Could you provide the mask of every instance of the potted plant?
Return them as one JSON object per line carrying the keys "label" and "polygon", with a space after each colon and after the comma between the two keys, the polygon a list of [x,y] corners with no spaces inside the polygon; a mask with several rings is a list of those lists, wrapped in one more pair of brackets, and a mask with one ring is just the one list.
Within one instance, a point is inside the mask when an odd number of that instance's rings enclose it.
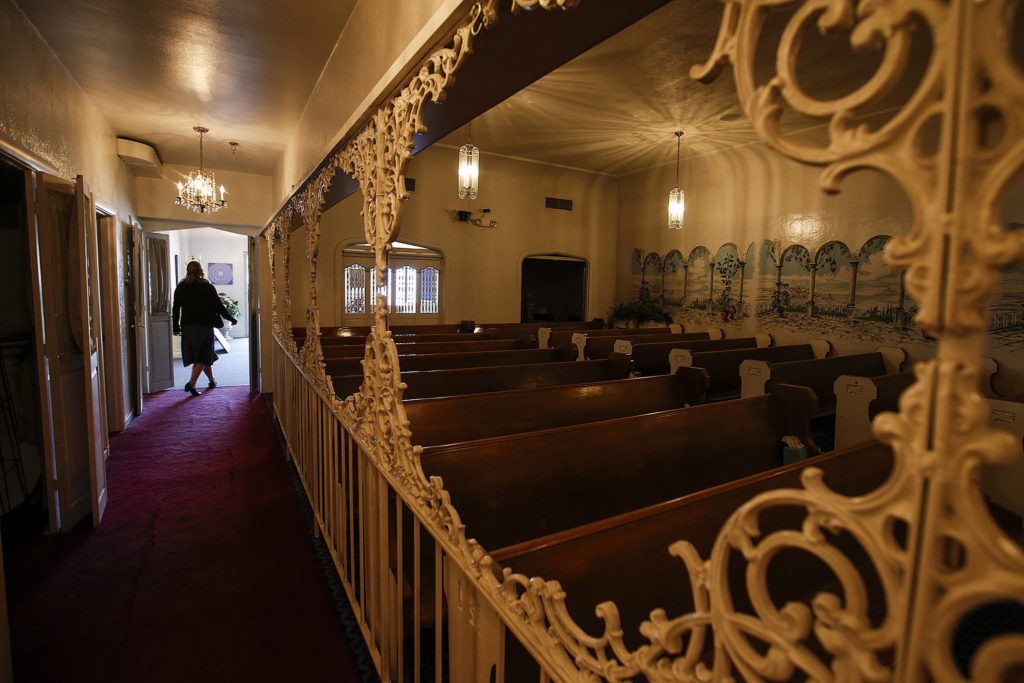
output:
{"label": "potted plant", "polygon": [[642,289],[640,298],[636,301],[617,305],[612,307],[609,312],[608,327],[615,327],[617,322],[622,322],[628,327],[639,327],[646,323],[672,324],[673,320],[671,315],[661,301],[645,296]]}
{"label": "potted plant", "polygon": [[[229,315],[237,320],[240,314],[240,311],[238,307],[238,300],[232,298],[225,293],[219,291],[218,295],[221,301]],[[233,326],[228,321],[224,321],[224,326],[221,331],[226,337],[230,336],[229,331]]]}

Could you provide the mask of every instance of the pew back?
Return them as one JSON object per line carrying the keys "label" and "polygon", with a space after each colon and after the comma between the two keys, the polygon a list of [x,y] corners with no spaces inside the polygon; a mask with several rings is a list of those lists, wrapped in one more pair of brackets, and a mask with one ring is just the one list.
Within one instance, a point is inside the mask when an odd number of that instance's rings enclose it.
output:
{"label": "pew back", "polygon": [[687,404],[696,405],[706,402],[739,397],[741,388],[740,365],[745,360],[763,360],[771,362],[782,362],[813,359],[816,353],[810,344],[800,344],[773,347],[753,348],[718,351],[688,351],[685,358],[678,358],[684,365],[675,369],[675,373],[682,379]]}
{"label": "pew back", "polygon": [[[532,348],[536,345],[526,338],[512,339],[489,339],[457,341],[414,343],[404,342],[399,337],[396,341],[396,347],[400,355],[421,354],[454,353],[480,351],[493,351]],[[324,347],[324,358],[361,358],[365,351],[364,346],[347,346],[338,346]]]}
{"label": "pew back", "polygon": [[[399,360],[403,372],[408,371],[511,365],[519,365],[566,361],[567,356],[566,352],[558,349],[540,349],[532,348],[494,351],[478,351],[458,353],[423,354],[400,355]],[[357,374],[362,371],[362,358],[326,359],[326,374],[340,376]]]}
{"label": "pew back", "polygon": [[[491,552],[499,573],[502,566],[525,575],[557,579],[565,590],[568,609],[579,625],[595,634],[604,630],[592,607],[606,601],[614,601],[621,615],[628,647],[640,646],[638,628],[654,608],[665,607],[670,617],[694,610],[685,565],[667,549],[680,538],[692,543],[703,559],[708,557],[720,528],[739,507],[759,493],[776,489],[801,487],[801,476],[811,466],[823,471],[826,484],[847,496],[866,493],[884,482],[892,468],[891,449],[876,442],[853,449],[834,452],[719,485],[658,504]],[[772,591],[781,606],[785,598],[801,599],[813,587],[805,571],[787,571],[772,583]],[[770,512],[758,519],[762,535],[784,526],[800,525],[800,515]],[[730,581],[741,585],[745,577],[738,565]],[[736,590],[737,599],[746,591]]]}
{"label": "pew back", "polygon": [[[407,386],[402,396],[406,399],[451,396],[547,386],[593,382],[628,378],[628,363],[608,359],[600,361],[589,361],[578,363],[560,362],[507,366],[402,372],[402,380]],[[343,398],[358,390],[363,378],[361,374],[332,378],[336,394]]]}
{"label": "pew back", "polygon": [[404,402],[415,445],[431,446],[585,423],[684,407],[680,378],[669,375],[655,377],[617,380],[585,384],[563,385],[439,398],[415,399]]}
{"label": "pew back", "polygon": [[669,373],[674,361],[680,353],[686,353],[756,348],[764,338],[752,337],[741,338],[730,338],[702,341],[676,342],[656,342],[632,343],[629,356],[632,370],[644,376]]}
{"label": "pew back", "polygon": [[469,533],[487,548],[498,548],[652,504],[781,465],[780,415],[775,397],[762,397],[622,418],[588,424],[426,448],[420,457],[425,474],[441,476]]}

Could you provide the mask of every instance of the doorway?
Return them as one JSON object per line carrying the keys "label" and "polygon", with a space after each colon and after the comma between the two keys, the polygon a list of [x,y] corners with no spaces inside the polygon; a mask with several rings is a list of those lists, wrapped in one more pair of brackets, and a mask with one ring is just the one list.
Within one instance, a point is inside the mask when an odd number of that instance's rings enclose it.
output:
{"label": "doorway", "polygon": [[521,322],[563,322],[584,320],[586,309],[587,263],[581,258],[557,255],[539,255],[524,258],[522,266]]}
{"label": "doorway", "polygon": [[[209,227],[196,227],[162,232],[169,238],[169,278],[171,291],[184,278],[187,264],[194,260],[200,262],[207,278],[216,289],[224,305],[239,324],[233,326],[227,323],[224,328],[216,329],[214,347],[218,357],[212,368],[218,386],[251,386],[250,341],[250,310],[249,251],[250,243],[248,235]],[[180,337],[172,337],[173,389],[181,391],[190,376],[191,368],[183,366],[181,358]],[[206,384],[206,378],[201,377],[197,388],[202,389]]]}

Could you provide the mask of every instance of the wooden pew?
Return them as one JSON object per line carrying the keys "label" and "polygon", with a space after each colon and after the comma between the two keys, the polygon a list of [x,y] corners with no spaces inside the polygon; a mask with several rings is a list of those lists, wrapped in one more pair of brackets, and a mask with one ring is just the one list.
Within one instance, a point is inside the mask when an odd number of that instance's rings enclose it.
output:
{"label": "wooden pew", "polygon": [[[446,353],[457,353],[479,351],[493,351],[523,349],[536,349],[536,345],[526,338],[512,339],[498,339],[432,342],[405,342],[400,338],[396,338],[396,347],[400,355]],[[345,358],[362,358],[365,352],[364,344],[357,346],[337,346],[323,347],[324,359]]]}
{"label": "wooden pew", "polygon": [[[898,399],[907,387],[914,382],[913,372],[907,372],[873,377],[858,376],[852,374],[839,376],[832,387],[836,402],[836,448],[845,447],[875,438],[871,429],[871,422],[879,412],[898,410]],[[993,410],[1001,409],[995,404],[1001,399],[993,389],[994,376],[998,371],[998,363],[992,358],[985,358],[982,362],[980,388],[982,394],[989,398]],[[990,423],[994,424],[1000,422],[1019,425],[1018,429],[1024,432],[1024,417],[1014,421],[1012,410],[1000,420],[995,412]]]}
{"label": "wooden pew", "polygon": [[458,396],[406,400],[403,404],[410,422],[413,443],[424,446],[432,446],[565,426],[674,409],[684,407],[681,379],[670,374],[655,377],[615,380],[585,384],[562,385]]}
{"label": "wooden pew", "polygon": [[766,396],[499,437],[424,448],[421,460],[426,475],[440,475],[471,535],[487,548],[498,548],[601,519],[779,466],[781,462],[786,423],[774,396]]}
{"label": "wooden pew", "polygon": [[[684,562],[669,553],[670,546],[683,539],[693,544],[703,560],[708,558],[721,526],[738,508],[760,492],[800,486],[801,476],[810,466],[823,470],[825,483],[846,496],[869,492],[885,482],[892,468],[891,450],[876,442],[853,449],[837,452],[776,468],[549,535],[491,550],[496,575],[504,568],[528,576],[556,580],[565,591],[566,605],[575,621],[593,636],[603,632],[603,622],[594,614],[594,606],[613,600],[620,613],[627,647],[635,648],[642,644],[639,627],[655,608],[664,608],[670,618],[693,612],[694,606]],[[778,557],[777,562],[787,562],[786,571],[773,573],[772,592],[778,606],[788,599],[799,600],[812,596],[818,586],[833,577],[820,574],[804,554]],[[802,517],[796,510],[774,508],[758,520],[762,535],[784,528],[798,528]],[[744,563],[738,561],[730,574],[737,609],[746,609]],[[530,680],[521,670],[505,680]],[[466,533],[475,535],[471,518]]]}
{"label": "wooden pew", "polygon": [[838,376],[844,374],[875,376],[898,373],[906,359],[905,352],[900,348],[884,347],[873,352],[782,363],[772,363],[761,360],[744,361],[741,365],[741,396],[745,398],[765,393],[768,382],[805,386],[815,389],[823,411],[834,412],[833,383]]}
{"label": "wooden pew", "polygon": [[731,338],[723,338],[704,341],[683,341],[673,342],[626,340],[619,340],[614,351],[631,358],[631,371],[644,376],[669,373],[673,366],[673,358],[678,362],[687,353],[731,350],[736,349],[748,349],[771,345],[771,335],[757,335],[753,337]]}
{"label": "wooden pew", "polygon": [[707,402],[739,398],[741,385],[740,365],[746,360],[764,360],[770,362],[783,362],[816,358],[823,349],[807,344],[776,346],[719,351],[696,351],[681,349],[672,358],[672,372],[682,380],[686,404],[697,405]]}
{"label": "wooden pew", "polygon": [[[622,360],[606,359],[599,361],[573,362],[557,362],[523,365],[402,372],[402,381],[408,384],[403,396],[407,399],[459,395],[568,384],[576,384],[628,378],[628,364]],[[357,391],[364,377],[360,375],[332,377],[335,393],[343,398]]]}
{"label": "wooden pew", "polygon": [[[863,442],[874,438],[870,424],[879,413],[898,410],[898,401],[902,394],[915,380],[912,372],[876,377],[841,376],[835,381],[834,390],[836,398],[836,445]],[[981,487],[996,502],[1019,515],[1024,515],[1024,456],[1016,463],[999,467],[983,467],[980,474]],[[1003,398],[989,396],[996,365],[993,361],[984,363],[980,387],[989,405],[989,426],[1012,433],[1024,451],[1024,394]]]}
{"label": "wooden pew", "polygon": [[560,348],[578,348],[582,355],[582,347],[585,346],[587,337],[602,337],[627,338],[673,334],[679,334],[683,332],[681,325],[675,324],[665,327],[639,328],[620,329],[618,328],[590,330],[552,330],[549,337],[548,346]]}
{"label": "wooden pew", "polygon": [[906,356],[901,349],[888,349],[884,351],[771,364],[761,360],[748,360],[741,363],[742,393],[748,390],[748,379],[762,379],[748,371],[752,368],[768,376],[768,381],[764,383],[765,390],[778,396],[791,413],[813,406],[815,411],[809,415],[811,430],[799,436],[811,452],[831,451],[834,446],[836,401],[833,388],[835,380],[842,374],[856,374],[866,376],[878,376],[898,371]]}
{"label": "wooden pew", "polygon": [[[521,349],[489,351],[477,351],[454,353],[438,353],[399,355],[399,362],[402,372],[411,371],[529,364],[559,362],[570,360],[566,352],[558,349],[525,348]],[[362,357],[334,358],[326,360],[326,371],[328,375],[354,375],[362,372]]]}
{"label": "wooden pew", "polygon": [[583,338],[583,347],[577,346],[577,351],[583,355],[577,360],[594,360],[607,357],[612,352],[625,353],[629,356],[629,350],[633,344],[640,345],[643,341],[656,339],[657,343],[668,344],[685,344],[691,342],[706,342],[712,339],[709,332],[692,332],[666,335],[662,334],[655,337],[645,336],[635,336],[625,339],[614,336],[592,337],[588,335]]}

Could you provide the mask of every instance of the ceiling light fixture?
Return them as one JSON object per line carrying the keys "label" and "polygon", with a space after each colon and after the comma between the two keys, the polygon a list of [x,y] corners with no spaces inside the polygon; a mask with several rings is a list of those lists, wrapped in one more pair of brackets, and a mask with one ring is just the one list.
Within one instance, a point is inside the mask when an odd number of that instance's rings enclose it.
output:
{"label": "ceiling light fixture", "polygon": [[471,125],[470,121],[467,139],[467,143],[460,148],[458,172],[459,186],[458,195],[461,200],[468,195],[470,199],[477,199],[479,183],[479,149],[471,144]]}
{"label": "ceiling light fixture", "polygon": [[675,187],[669,192],[668,217],[668,228],[677,230],[682,229],[685,206],[684,203],[684,193],[679,184],[679,173],[680,143],[683,132],[678,130],[675,134],[677,138],[676,169],[676,182]]}
{"label": "ceiling light fixture", "polygon": [[175,200],[175,205],[180,205],[199,213],[213,213],[227,206],[224,196],[226,191],[222,184],[219,188],[220,195],[218,200],[215,173],[204,171],[203,135],[210,130],[201,126],[196,126],[192,129],[199,133],[199,169],[190,173],[185,183],[177,182],[178,194]]}

